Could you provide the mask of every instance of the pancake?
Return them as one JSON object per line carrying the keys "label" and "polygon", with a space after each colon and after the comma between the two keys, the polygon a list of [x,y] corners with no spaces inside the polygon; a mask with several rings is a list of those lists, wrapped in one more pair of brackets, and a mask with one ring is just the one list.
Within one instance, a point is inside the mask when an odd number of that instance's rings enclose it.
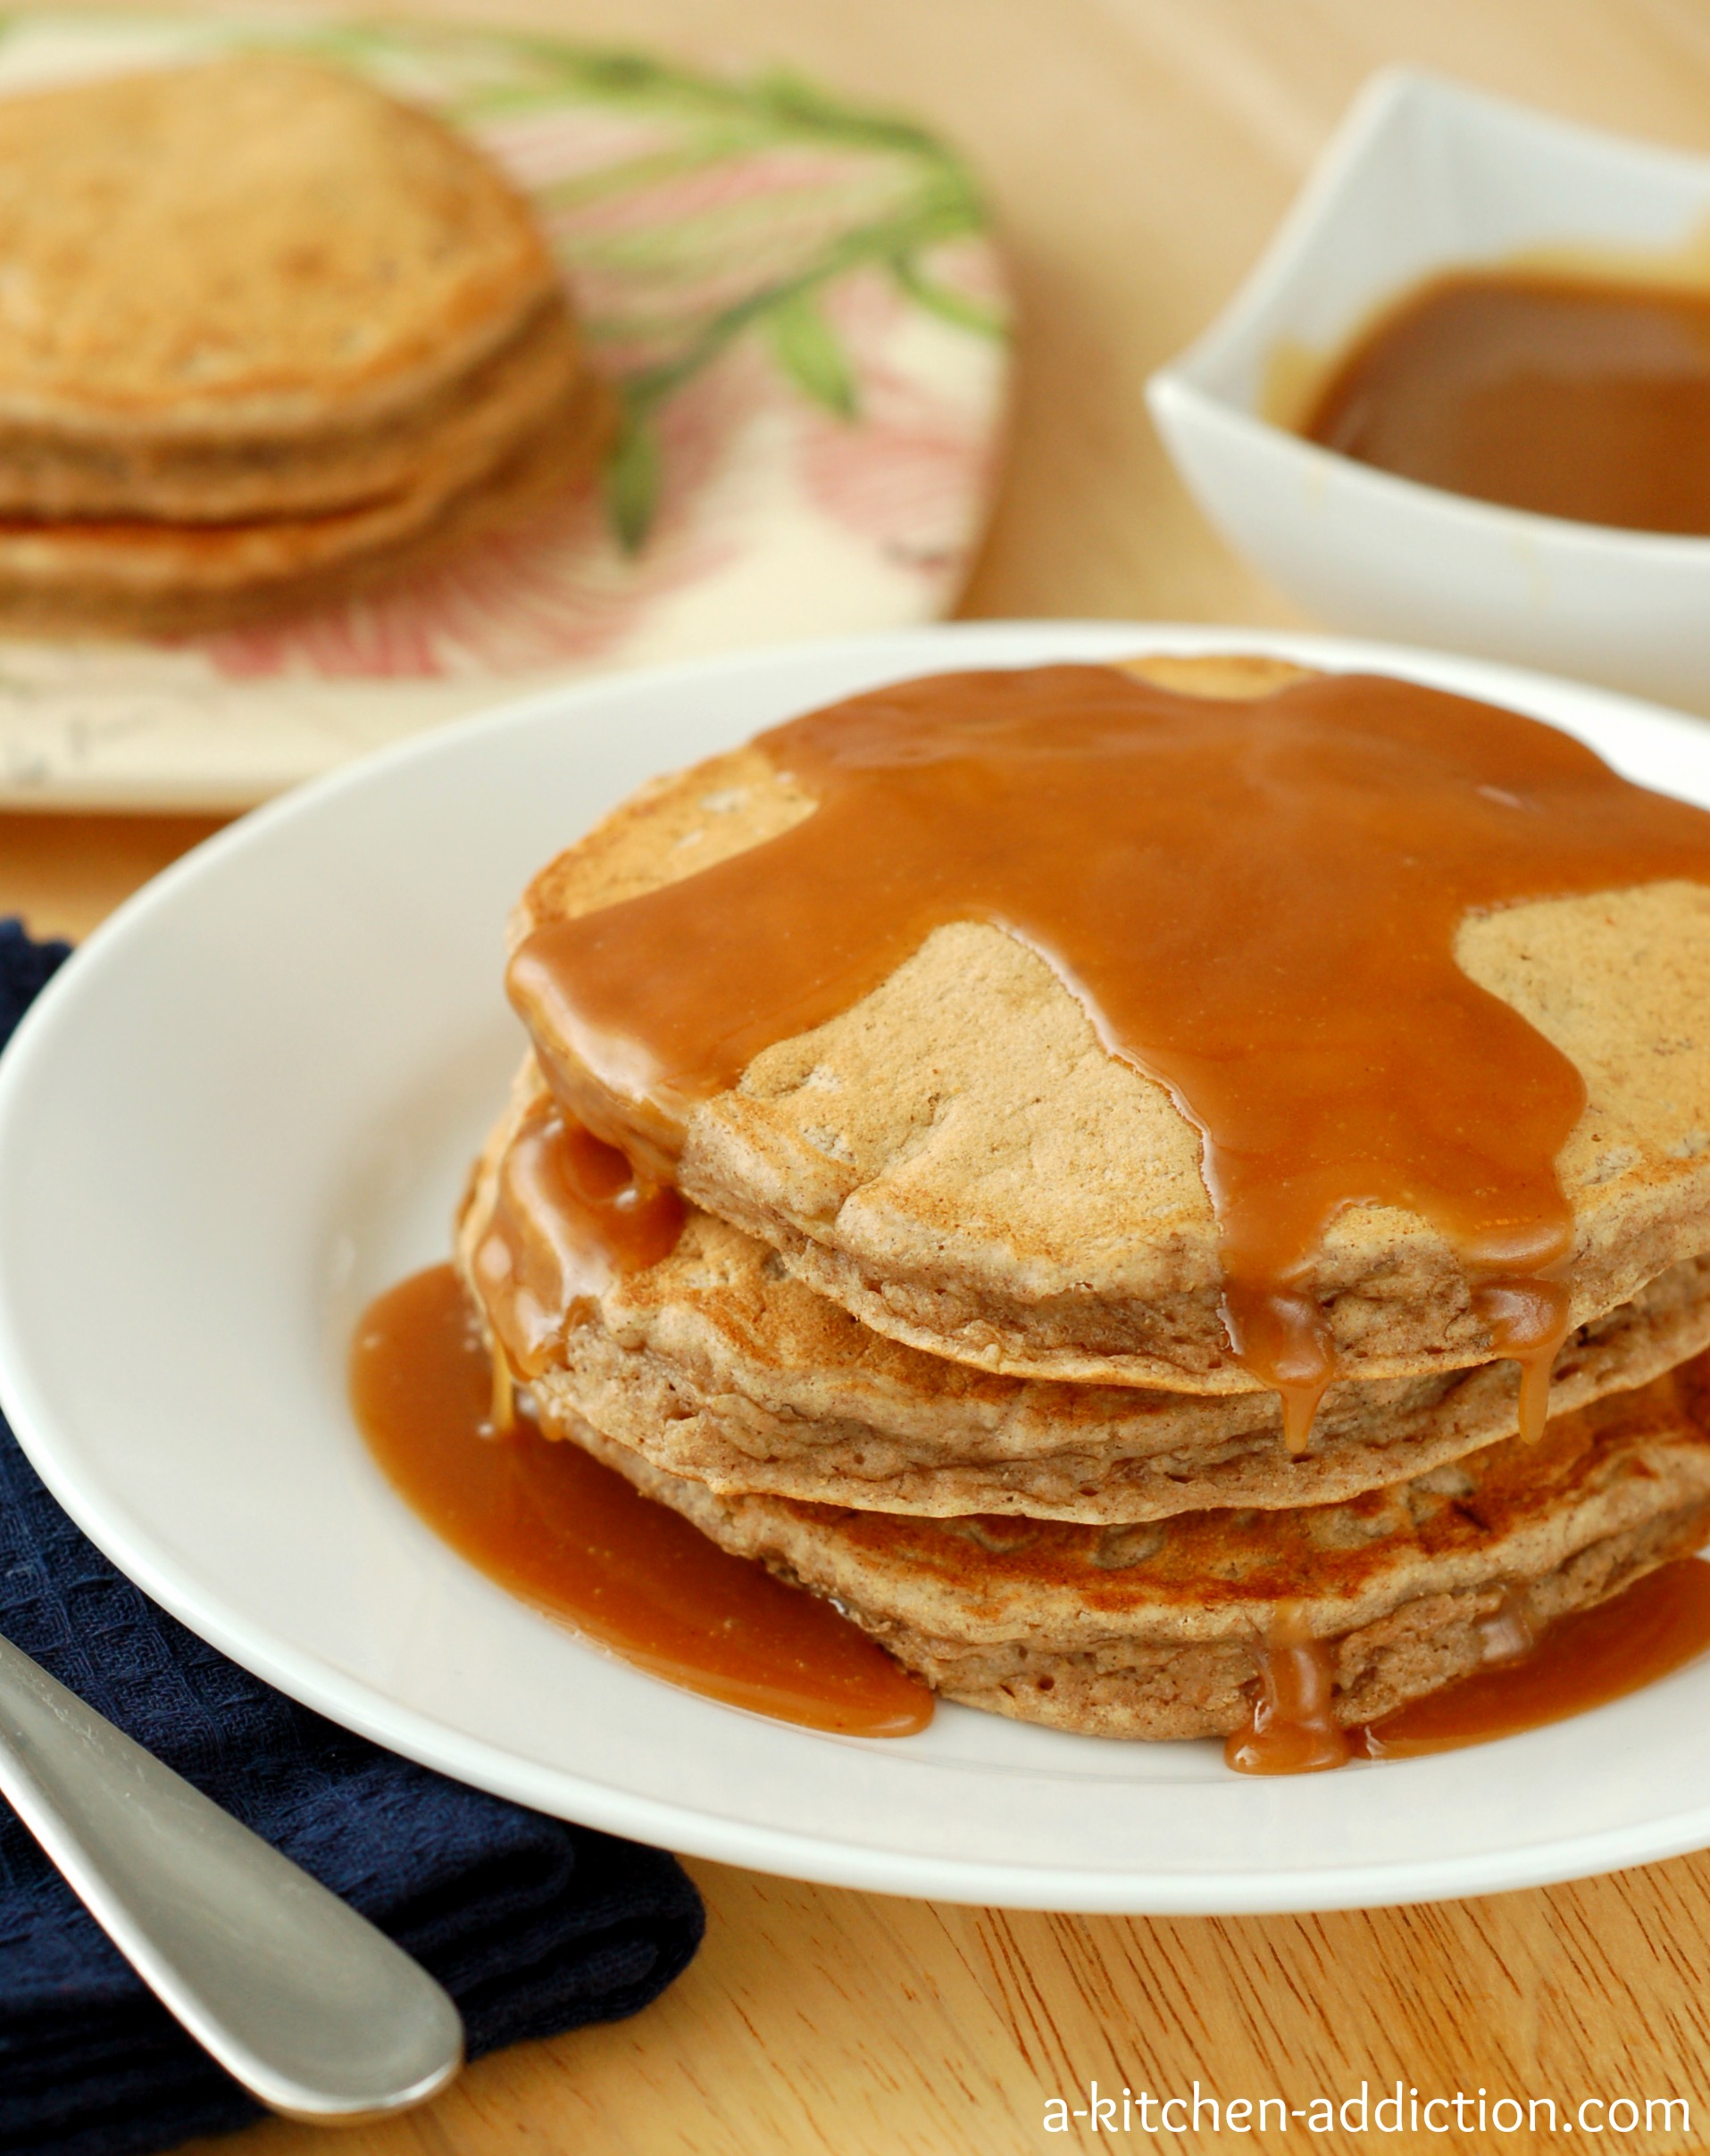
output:
{"label": "pancake", "polygon": [[751,1496],[716,1495],[703,1484],[668,1475],[584,1424],[563,1430],[722,1545],[828,1597],[947,1698],[1083,1735],[1152,1739],[1225,1735],[1244,1725],[1259,1669],[1257,1644],[1281,1623],[1325,1646],[1335,1669],[1334,1714],[1347,1727],[1371,1721],[1481,1667],[1502,1638],[1607,1599],[1659,1564],[1693,1552],[1710,1528],[1710,1360],[1702,1357],[1647,1386],[1555,1419],[1536,1445],[1512,1439],[1407,1483],[1336,1505],[1285,1511],[1208,1511],[1137,1527],[1103,1528],[980,1517],[937,1520]]}
{"label": "pancake", "polygon": [[[1205,1395],[1003,1377],[930,1355],[873,1332],[786,1272],[774,1250],[694,1208],[676,1248],[660,1261],[612,1279],[600,1295],[567,1298],[563,1322],[542,1350],[509,1338],[512,1363],[527,1373],[548,1428],[580,1419],[667,1473],[699,1480],[719,1494],[761,1493],[841,1505],[938,1516],[977,1512],[1106,1523],[1138,1522],[1209,1506],[1286,1507],[1329,1502],[1410,1478],[1514,1434],[1519,1378],[1512,1363],[1332,1387],[1318,1413],[1307,1454],[1289,1455],[1275,1394]],[[1646,1382],[1710,1345],[1710,1259],[1672,1267],[1631,1301],[1578,1330],[1558,1356],[1550,1401],[1557,1413]],[[487,1284],[473,1259],[489,1227],[511,1138],[546,1097],[530,1061],[475,1175],[457,1236],[462,1274],[479,1307]],[[555,1232],[526,1178],[506,1178],[507,1217],[528,1225],[538,1273]]]}
{"label": "pancake", "polygon": [[526,202],[471,143],[436,119],[342,72],[283,54],[247,54],[7,98],[0,107],[0,436],[25,428],[106,442],[268,440],[373,423],[418,405],[509,341],[557,287],[555,270]]}
{"label": "pancake", "polygon": [[423,516],[468,480],[504,461],[517,442],[540,427],[570,395],[580,371],[580,336],[561,293],[553,293],[510,340],[426,399],[362,427],[341,426],[284,436],[181,440],[155,435],[104,438],[28,429],[0,429],[0,519],[157,521],[219,524],[300,516],[406,496],[421,504]]}
{"label": "pancake", "polygon": [[[1219,1232],[1200,1168],[1198,1136],[1164,1086],[1106,1051],[1087,1011],[1043,958],[996,928],[971,921],[941,928],[853,1010],[756,1054],[737,1084],[692,1108],[677,1174],[686,1196],[779,1252],[788,1273],[891,1339],[999,1374],[1230,1395],[1259,1387],[1229,1344]],[[1556,1162],[1572,1218],[1570,1328],[1597,1320],[1710,1242],[1710,887],[1676,881],[1510,906],[1464,920],[1455,950],[1462,969],[1561,1051],[1584,1077],[1590,1102]],[[1325,1231],[1300,1290],[1322,1311],[1339,1372],[1364,1381],[1423,1378],[1491,1361],[1497,1343],[1456,1250],[1425,1218],[1399,1207],[1353,1203]],[[752,745],[647,787],[535,880],[518,912],[513,937],[671,883],[763,842],[812,815],[813,799]],[[1175,662],[1168,686],[1218,695],[1269,694],[1295,672],[1267,662]],[[544,1003],[527,1012],[544,1061],[574,1078],[577,1048]]]}
{"label": "pancake", "polygon": [[176,634],[206,630],[335,601],[445,559],[480,535],[514,527],[593,478],[615,420],[615,401],[596,378],[587,377],[494,468],[445,491],[445,473],[428,467],[409,488],[377,502],[321,515],[221,525],[79,522],[53,525],[0,520],[0,628],[28,632],[95,631],[105,634]]}

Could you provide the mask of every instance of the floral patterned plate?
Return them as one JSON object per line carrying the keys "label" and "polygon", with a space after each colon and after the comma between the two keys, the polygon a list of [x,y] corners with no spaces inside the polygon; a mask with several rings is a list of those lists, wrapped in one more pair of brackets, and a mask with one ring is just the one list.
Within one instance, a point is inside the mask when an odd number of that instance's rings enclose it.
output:
{"label": "floral patterned plate", "polygon": [[0,641],[0,803],[15,806],[227,810],[245,807],[360,753],[549,682],[776,639],[917,623],[947,610],[965,574],[995,479],[1008,357],[1003,281],[978,197],[955,156],[909,122],[847,108],[791,77],[732,83],[643,57],[519,35],[435,29],[54,14],[0,15],[0,94],[246,46],[283,46],[351,67],[464,126],[530,195],[563,262],[597,362],[618,386],[624,417],[599,486],[401,586],[263,628],[150,643]]}

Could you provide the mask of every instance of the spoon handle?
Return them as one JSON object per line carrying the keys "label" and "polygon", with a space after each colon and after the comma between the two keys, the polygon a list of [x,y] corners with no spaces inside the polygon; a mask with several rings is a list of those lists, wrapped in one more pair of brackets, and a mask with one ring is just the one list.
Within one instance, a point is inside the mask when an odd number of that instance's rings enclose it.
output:
{"label": "spoon handle", "polygon": [[261,2102],[288,2118],[330,2124],[391,2114],[433,2095],[453,2078],[463,2061],[463,2026],[451,1999],[412,1959],[350,1908],[88,1707],[9,1642],[0,1637],[0,1790],[127,1960],[192,2035]]}

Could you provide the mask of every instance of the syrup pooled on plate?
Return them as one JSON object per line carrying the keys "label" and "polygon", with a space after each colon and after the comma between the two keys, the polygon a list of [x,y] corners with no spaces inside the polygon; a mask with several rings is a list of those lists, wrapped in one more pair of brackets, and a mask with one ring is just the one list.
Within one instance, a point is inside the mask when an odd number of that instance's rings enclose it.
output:
{"label": "syrup pooled on plate", "polygon": [[1406,1704],[1358,1733],[1358,1750],[1375,1759],[1402,1758],[1485,1742],[1561,1720],[1633,1693],[1692,1661],[1710,1647],[1710,1563],[1690,1557],[1659,1567],[1610,1600],[1560,1618],[1519,1652],[1501,1654],[1486,1667],[1447,1688]]}
{"label": "syrup pooled on plate", "polygon": [[1480,1744],[1567,1719],[1639,1691],[1710,1651],[1710,1563],[1692,1557],[1663,1565],[1610,1599],[1564,1616],[1538,1633],[1509,1606],[1486,1623],[1488,1665],[1436,1693],[1411,1701],[1364,1727],[1340,1727],[1331,1713],[1335,1644],[1312,1640],[1286,1609],[1272,1636],[1257,1647],[1261,1676],[1249,1720],[1225,1741],[1224,1761],[1238,1772],[1286,1776],[1337,1768],[1354,1757],[1389,1761]]}
{"label": "syrup pooled on plate", "polygon": [[1495,269],[1436,278],[1389,311],[1339,362],[1299,431],[1339,453],[1424,485],[1544,515],[1646,532],[1710,536],[1710,291]]}
{"label": "syrup pooled on plate", "polygon": [[[814,1727],[873,1737],[913,1734],[931,1719],[932,1694],[830,1605],[728,1553],[571,1442],[546,1440],[525,1417],[501,1435],[490,1424],[491,1371],[467,1302],[452,1267],[442,1265],[411,1277],[375,1300],[358,1326],[351,1360],[351,1395],[358,1424],[380,1465],[412,1507],[449,1544],[501,1585],[654,1674],[730,1703]],[[1227,1763],[1247,1774],[1294,1774],[1336,1767],[1353,1755],[1388,1760],[1489,1741],[1591,1709],[1639,1689],[1710,1649],[1710,1566],[1694,1559],[1663,1566],[1614,1599],[1563,1619],[1536,1637],[1499,1613],[1489,1627],[1493,1664],[1447,1689],[1405,1706],[1364,1731],[1339,1728],[1330,1711],[1334,1650],[1284,1619],[1260,1652],[1261,1678],[1250,1722],[1225,1743]]]}
{"label": "syrup pooled on plate", "polygon": [[758,1053],[851,1009],[947,923],[993,923],[1039,952],[1087,1008],[1109,1051],[1164,1084],[1201,1135],[1203,1172],[1220,1226],[1226,1328],[1241,1364],[1284,1398],[1286,1435],[1299,1450],[1337,1361],[1311,1278],[1325,1230],[1349,1205],[1395,1204],[1430,1220],[1459,1253],[1495,1354],[1521,1361],[1522,1428],[1542,1429],[1551,1366],[1567,1326],[1572,1220],[1555,1162],[1587,1099],[1577,1068],[1516,1012],[1463,973],[1454,953],[1459,923],[1476,911],[1678,877],[1710,882],[1710,817],[1626,782],[1571,737],[1513,712],[1386,677],[1311,677],[1255,701],[1177,695],[1106,665],[1058,665],[908,680],[791,721],[760,737],[762,749],[817,805],[784,833],[660,889],[537,929],[513,957],[510,986],[563,1111],[662,1177],[696,1104],[734,1085]]}
{"label": "syrup pooled on plate", "polygon": [[653,1674],[726,1702],[816,1728],[873,1737],[913,1735],[931,1719],[933,1695],[830,1604],[776,1580],[759,1565],[730,1555],[572,1443],[546,1440],[526,1418],[497,1435],[488,1420],[492,1382],[487,1358],[459,1280],[446,1265],[408,1278],[371,1303],[357,1328],[351,1361],[351,1396],[358,1423],[380,1465],[405,1499],[446,1541],[504,1586]]}

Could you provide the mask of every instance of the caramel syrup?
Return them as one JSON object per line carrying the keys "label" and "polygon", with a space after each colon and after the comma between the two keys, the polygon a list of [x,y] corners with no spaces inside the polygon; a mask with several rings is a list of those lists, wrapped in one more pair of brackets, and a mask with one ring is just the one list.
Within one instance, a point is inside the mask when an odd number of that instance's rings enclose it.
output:
{"label": "caramel syrup", "polygon": [[1306,1773],[1338,1767],[1353,1756],[1386,1761],[1479,1744],[1570,1718],[1639,1690],[1710,1650],[1710,1564],[1695,1558],[1661,1566],[1609,1601],[1569,1614],[1539,1631],[1531,1622],[1522,1596],[1510,1595],[1481,1627],[1485,1666],[1451,1686],[1412,1702],[1364,1727],[1342,1727],[1333,1714],[1334,1644],[1308,1637],[1297,1609],[1284,1606],[1271,1633],[1255,1649],[1260,1675],[1248,1719],[1224,1742],[1225,1762],[1237,1771],[1260,1775]]}
{"label": "caramel syrup", "polygon": [[1554,517],[1656,533],[1710,534],[1710,291],[1491,269],[1438,278],[1402,300],[1343,358],[1301,429],[1308,437],[1354,458],[1428,486]]}
{"label": "caramel syrup", "polygon": [[668,1256],[680,1234],[685,1207],[673,1187],[638,1177],[622,1152],[595,1138],[586,1128],[549,1104],[533,1110],[519,1125],[500,1163],[488,1224],[474,1256],[473,1268],[482,1302],[504,1351],[496,1360],[496,1425],[509,1428],[510,1365],[527,1378],[540,1374],[577,1302],[596,1298],[619,1274],[642,1269]]}
{"label": "caramel syrup", "polygon": [[1332,1709],[1333,1668],[1330,1652],[1308,1635],[1297,1607],[1284,1605],[1271,1633],[1255,1647],[1260,1679],[1247,1722],[1225,1741],[1224,1760],[1233,1770],[1254,1775],[1289,1775],[1325,1770],[1341,1766],[1353,1755],[1349,1734],[1337,1720]]}
{"label": "caramel syrup", "polygon": [[349,1373],[355,1418],[378,1461],[403,1496],[446,1542],[505,1587],[654,1675],[730,1704],[813,1727],[872,1737],[911,1735],[928,1724],[933,1695],[830,1603],[777,1581],[758,1564],[732,1556],[571,1443],[548,1441],[524,1418],[506,1435],[495,1435],[488,1420],[488,1361],[453,1269],[441,1265],[406,1279],[371,1303],[356,1329]]}
{"label": "caramel syrup", "polygon": [[849,1010],[948,922],[989,921],[1037,950],[1084,1004],[1107,1049],[1164,1086],[1202,1136],[1202,1170],[1221,1231],[1226,1329],[1241,1365],[1283,1396],[1289,1441],[1298,1450],[1337,1360],[1312,1277],[1325,1231],[1349,1205],[1395,1204],[1430,1220],[1458,1252],[1494,1354],[1521,1361],[1522,1428],[1542,1429],[1550,1368],[1566,1328],[1572,1220],[1555,1163],[1587,1100],[1573,1063],[1455,961],[1458,925],[1479,910],[1672,878],[1710,881],[1710,817],[1624,781],[1573,738],[1515,713],[1388,678],[1314,677],[1254,702],[1183,696],[1100,665],[1064,665],[906,681],[794,720],[759,737],[768,758],[815,799],[814,812],[781,835],[661,889],[537,930],[514,954],[508,983],[563,1110],[663,1180],[696,1104],[734,1085],[760,1051]]}
{"label": "caramel syrup", "polygon": [[[733,1557],[572,1444],[545,1439],[526,1418],[503,1436],[491,1429],[487,1355],[453,1269],[441,1265],[410,1278],[375,1300],[358,1326],[351,1360],[351,1395],[358,1423],[380,1463],[405,1499],[442,1537],[502,1586],[655,1675],[727,1702],[811,1727],[869,1736],[912,1735],[931,1719],[932,1694],[829,1603],[777,1581],[755,1563]],[[1259,1652],[1261,1679],[1249,1722],[1226,1742],[1225,1760],[1239,1771],[1271,1775],[1322,1770],[1356,1756],[1385,1760],[1489,1741],[1602,1705],[1672,1672],[1710,1648],[1710,1565],[1693,1559],[1661,1567],[1614,1600],[1564,1618],[1535,1636],[1518,1605],[1506,1604],[1485,1624],[1488,1668],[1362,1730],[1339,1727],[1331,1711],[1333,1659],[1287,1609]]]}
{"label": "caramel syrup", "polygon": [[1710,1648],[1710,1563],[1691,1557],[1660,1567],[1609,1601],[1561,1618],[1537,1635],[1530,1646],[1487,1641],[1488,1666],[1451,1686],[1405,1705],[1359,1733],[1361,1751],[1371,1759],[1393,1759],[1474,1744],[1552,1723],[1622,1697],[1680,1669]]}

